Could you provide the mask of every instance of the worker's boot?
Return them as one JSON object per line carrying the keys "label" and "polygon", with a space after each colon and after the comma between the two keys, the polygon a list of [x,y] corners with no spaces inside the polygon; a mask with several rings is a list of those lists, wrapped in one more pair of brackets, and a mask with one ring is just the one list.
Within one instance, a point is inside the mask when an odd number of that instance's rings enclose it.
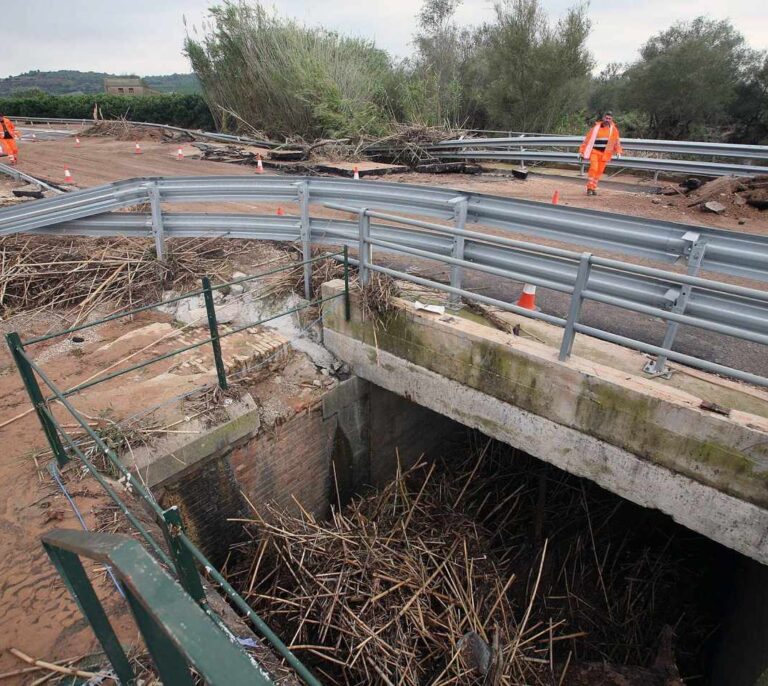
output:
{"label": "worker's boot", "polygon": [[596,196],[597,194],[596,189],[591,188],[587,188],[587,195],[590,196]]}

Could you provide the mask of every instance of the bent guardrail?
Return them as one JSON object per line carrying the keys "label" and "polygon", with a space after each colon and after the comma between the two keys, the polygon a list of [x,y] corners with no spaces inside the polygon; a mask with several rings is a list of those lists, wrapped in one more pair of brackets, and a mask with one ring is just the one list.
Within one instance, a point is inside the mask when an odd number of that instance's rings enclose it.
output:
{"label": "bent guardrail", "polygon": [[[354,214],[362,208],[372,212],[393,211],[415,217],[369,215],[371,239],[385,242],[382,249],[398,252],[399,248],[420,250],[438,259],[453,255],[454,239],[438,229],[441,225],[414,218],[425,216],[453,222],[457,230],[466,232],[470,223],[652,258],[661,261],[686,260],[690,277],[705,269],[768,281],[768,237],[679,224],[425,186],[332,179],[269,177],[183,177],[130,180],[0,211],[0,235],[25,230],[93,235],[141,235],[154,237],[158,256],[163,257],[165,240],[170,237],[213,236],[270,240],[300,241],[305,259],[305,287],[309,294],[311,245],[315,243],[359,247],[360,223],[343,217],[311,216],[310,204],[337,205]],[[761,290],[725,290],[717,281],[708,289],[703,280],[691,291],[675,273],[660,270],[642,271],[618,261],[611,265],[594,262],[589,289],[601,298],[618,298],[629,310],[642,307],[675,314],[679,307],[710,331],[723,324],[749,337],[768,335],[768,314]],[[554,251],[543,246],[477,231],[465,234],[464,256],[475,266],[500,270],[500,275],[567,293],[577,280],[579,253],[566,250]],[[176,214],[163,211],[162,204],[205,201],[293,203],[298,209],[298,215],[268,216],[233,214]],[[149,201],[150,213],[104,213],[103,207],[128,207]],[[663,370],[663,357],[655,371]],[[677,322],[669,319],[672,332]],[[465,265],[455,264],[455,272]]]}
{"label": "bent guardrail", "polygon": [[[552,239],[593,249],[600,249],[667,262],[688,261],[694,245],[707,244],[700,269],[768,281],[768,236],[677,223],[465,191],[406,184],[309,177],[232,177],[184,177],[132,179],[0,209],[0,236],[26,231],[42,230],[95,235],[123,235],[118,226],[124,221],[126,232],[135,233],[150,226],[159,237],[171,234],[174,215],[167,214],[160,206],[182,202],[261,202],[300,203],[299,194],[306,191],[309,205],[339,202],[449,220],[453,217],[453,204],[458,198],[468,201],[467,222],[514,233]],[[302,207],[299,217],[261,217],[259,225],[281,231],[290,227],[300,233],[306,243],[310,217],[309,207]],[[250,224],[246,215],[217,215],[211,217],[210,225],[227,236],[231,230],[246,238],[242,229]],[[109,217],[106,213],[149,203],[155,207],[156,213],[141,220],[122,214]],[[205,226],[210,215],[186,215],[177,220],[191,231]],[[335,222],[331,217],[326,223],[332,228]]]}

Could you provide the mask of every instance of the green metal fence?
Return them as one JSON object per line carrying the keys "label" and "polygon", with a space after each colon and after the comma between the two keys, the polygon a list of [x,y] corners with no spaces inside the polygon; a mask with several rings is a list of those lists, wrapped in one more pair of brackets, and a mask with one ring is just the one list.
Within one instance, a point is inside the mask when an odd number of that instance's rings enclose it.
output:
{"label": "green metal fence", "polygon": [[[219,387],[228,388],[220,344],[222,338],[339,297],[345,297],[345,316],[350,316],[348,253],[345,247],[343,252],[323,255],[299,264],[343,256],[345,289],[341,294],[302,305],[273,316],[222,333],[218,331],[213,295],[214,291],[290,269],[299,265],[292,265],[212,286],[208,277],[203,278],[202,289],[159,303],[148,305],[64,330],[23,341],[15,331],[6,335],[8,346],[52,451],[60,467],[68,463],[71,454],[81,461],[128,520],[160,562],[173,573],[189,599],[197,604],[209,620],[208,631],[228,633],[208,606],[197,565],[201,566],[232,603],[308,685],[320,686],[320,682],[296,657],[215,568],[184,532],[180,514],[176,508],[162,509],[153,496],[133,475],[67,398],[73,394],[135,370],[208,344],[212,345]],[[209,337],[204,340],[105,375],[65,390],[59,389],[41,366],[30,357],[25,347],[139,313],[159,306],[203,294],[208,318]],[[83,609],[121,680],[126,675],[125,664],[114,649],[107,650],[105,643],[112,644],[114,635],[90,602],[87,611],[74,589],[72,579],[78,579],[76,585],[89,595],[77,568],[83,570],[77,556],[106,555],[99,545],[96,534],[81,534],[75,547],[74,539],[61,536],[74,532],[55,532],[43,538],[46,549]],[[165,539],[170,556],[130,510],[73,438],[65,431],[52,412],[51,406],[55,401],[61,404],[94,443],[97,449],[121,475],[121,480],[138,495],[153,516]],[[168,662],[181,669],[179,650],[186,650],[181,646],[169,647],[167,615],[160,613],[146,617],[148,598],[161,596],[148,594],[143,581],[133,592],[144,611],[134,603],[130,603],[138,622],[158,669],[163,672],[154,651],[175,651]],[[188,674],[187,662],[198,668],[191,656],[185,652],[184,673]],[[43,394],[38,378],[49,389],[51,396]],[[182,680],[165,683],[189,683]]]}

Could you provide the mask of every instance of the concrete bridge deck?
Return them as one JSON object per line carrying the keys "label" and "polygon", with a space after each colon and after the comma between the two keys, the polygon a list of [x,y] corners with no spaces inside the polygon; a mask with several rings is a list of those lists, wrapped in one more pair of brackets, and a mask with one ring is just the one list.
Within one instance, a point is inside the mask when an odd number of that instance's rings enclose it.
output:
{"label": "concrete bridge deck", "polygon": [[[438,315],[417,311],[410,302],[398,300],[396,310],[377,326],[364,319],[353,301],[351,322],[345,322],[343,300],[337,299],[326,304],[323,317],[325,345],[362,378],[577,475],[582,476],[635,503],[663,511],[683,525],[767,565],[768,558],[768,393],[693,370],[682,370],[668,381],[640,375],[640,353],[578,335],[573,357],[563,363],[557,359],[561,329],[520,317],[524,329],[534,336],[516,336],[454,314]],[[344,283],[335,280],[324,285],[324,298],[342,291]]]}

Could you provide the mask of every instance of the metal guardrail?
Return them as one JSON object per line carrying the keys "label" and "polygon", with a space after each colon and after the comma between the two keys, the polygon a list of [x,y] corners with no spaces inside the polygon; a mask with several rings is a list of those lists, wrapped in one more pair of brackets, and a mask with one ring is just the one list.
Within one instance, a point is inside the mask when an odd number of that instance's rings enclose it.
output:
{"label": "metal guardrail", "polygon": [[[186,133],[196,136],[229,143],[240,143],[270,148],[278,147],[282,144],[271,141],[236,135],[216,132],[207,132],[199,130],[187,129],[175,126],[148,122],[130,121],[129,119],[128,124],[141,127],[159,128],[170,131]],[[113,121],[113,120],[78,119],[46,117],[13,116],[14,121],[19,122],[54,124],[72,124],[86,126],[91,126],[97,123]]]}
{"label": "metal guardrail", "polygon": [[[733,158],[742,159],[768,159],[768,146],[687,141],[679,141],[626,138],[621,141],[623,149],[660,153]],[[493,149],[504,150],[546,148],[579,148],[584,137],[578,136],[531,134],[512,137],[471,138],[447,140],[424,147],[429,150],[465,149],[469,148],[481,150]]]}
{"label": "metal guardrail", "polygon": [[[305,259],[305,285],[308,290],[311,274],[309,263],[312,243],[359,247],[359,219],[311,217],[308,202],[345,208],[349,212],[384,210],[451,221],[462,236],[463,260],[474,265],[454,264],[457,273],[466,266],[562,292],[570,292],[577,280],[580,254],[466,229],[470,222],[514,232],[541,235],[567,242],[595,246],[664,261],[686,260],[691,278],[703,268],[768,281],[768,237],[683,225],[506,198],[412,185],[332,179],[269,177],[198,177],[131,180],[0,211],[0,235],[22,230],[93,235],[152,235],[161,259],[167,237],[212,236],[257,239],[301,241]],[[768,313],[764,292],[701,279],[694,283],[686,282],[676,273],[594,258],[591,263],[590,292],[597,300],[647,314],[684,314],[697,320],[694,325],[761,343],[768,342]],[[392,252],[421,251],[440,261],[455,256],[458,234],[449,236],[441,225],[404,217],[371,215],[370,237]],[[207,201],[296,203],[300,211],[296,216],[174,214],[162,211],[161,204]],[[142,214],[103,214],[105,204],[112,209],[148,202],[151,212]],[[695,323],[668,318],[670,337],[664,349],[671,347],[678,323]],[[650,371],[663,372],[664,358]]]}
{"label": "metal guardrail", "polygon": [[[655,355],[657,359],[646,368],[650,374],[663,374],[666,358],[768,388],[768,378],[676,352],[671,349],[678,326],[684,324],[750,341],[768,345],[768,292],[663,271],[595,256],[590,253],[579,253],[474,233],[462,228],[466,207],[457,208],[457,227],[453,228],[367,209],[329,203],[325,207],[359,214],[358,263],[361,284],[367,284],[370,270],[450,293],[452,304],[457,305],[460,297],[477,301],[565,328],[558,358],[562,361],[570,356],[576,332]],[[526,282],[572,295],[567,318],[558,317],[478,294],[462,288],[464,269]],[[660,347],[581,324],[578,319],[585,299],[660,318],[668,324],[664,342]],[[557,280],[555,269],[541,269],[532,277],[506,265],[502,267],[474,261],[470,240],[497,246],[514,247],[537,252],[555,262],[568,263],[574,274],[565,282]],[[746,329],[746,317],[736,326],[711,320],[694,310],[690,297],[694,288],[702,288],[733,304],[732,298],[744,298],[760,304],[760,331]],[[659,279],[680,289],[672,310],[640,304],[630,291],[622,295],[606,295],[602,281],[609,272]],[[449,256],[405,245],[402,240],[382,240],[372,234],[370,220],[374,218],[415,227],[452,237],[452,249]],[[375,264],[371,255],[373,246],[389,251],[440,262],[451,266],[450,286],[441,283]]]}
{"label": "metal guardrail", "polygon": [[[52,452],[60,466],[66,465],[74,455],[98,482],[160,561],[175,573],[177,579],[188,595],[184,603],[197,603],[211,619],[215,619],[208,606],[196,563],[200,565],[261,634],[309,686],[321,686],[318,681],[231,586],[184,533],[181,518],[176,508],[163,510],[145,487],[119,459],[67,397],[86,389],[187,351],[210,344],[213,351],[219,386],[227,389],[227,380],[219,343],[222,338],[259,325],[276,318],[340,297],[334,296],[307,303],[270,317],[220,333],[218,329],[212,292],[302,265],[298,263],[213,286],[204,277],[202,289],[74,327],[22,341],[17,332],[7,333],[6,341]],[[25,347],[77,332],[162,305],[198,295],[204,295],[210,336],[204,340],[99,377],[65,390],[59,389],[42,367],[30,357]],[[123,481],[137,494],[154,518],[166,541],[170,555],[166,553],[148,530],[135,516],[74,439],[64,429],[52,412],[51,403],[59,403],[75,420],[99,451],[117,471]],[[74,589],[82,610],[93,626],[100,640],[104,637],[112,645],[105,614],[91,603],[84,605]],[[157,586],[152,592],[152,607],[144,607],[142,618],[137,616],[142,633],[148,628],[156,638],[158,633],[150,615],[158,609],[158,603],[167,601]],[[343,255],[345,283],[345,314],[349,318],[349,278],[347,248],[342,252],[313,258],[311,262]],[[111,653],[105,644],[105,649],[116,671],[125,668],[124,655],[119,647]],[[64,570],[57,564],[60,573],[70,580],[78,565],[70,558],[71,563]],[[82,545],[76,550],[70,546],[69,551],[89,556],[94,550]],[[152,647],[148,645],[162,674],[164,657],[159,661]],[[52,395],[46,398],[38,379],[49,389]],[[67,542],[60,537],[52,541],[60,548]],[[87,578],[77,581],[87,594]],[[63,553],[60,549],[52,557],[56,564]],[[221,623],[216,621],[217,626],[231,637]],[[136,606],[127,595],[132,609],[136,614]],[[196,664],[190,655],[185,653],[191,664]],[[189,683],[171,680],[165,683]],[[176,645],[177,650],[184,650],[184,646]],[[99,626],[92,624],[95,617]],[[158,585],[164,583],[158,576]]]}
{"label": "metal guardrail", "polygon": [[269,676],[239,645],[235,636],[211,617],[139,543],[128,536],[68,530],[56,530],[42,536],[43,546],[89,623],[112,665],[115,675],[121,684],[133,684],[136,676],[80,559],[85,558],[108,565],[113,575],[119,582],[144,642],[153,659],[163,683],[184,686],[196,683],[189,671],[191,667],[211,686],[269,686],[273,683]]}
{"label": "metal guardrail", "polygon": [[[695,245],[707,245],[701,264],[703,270],[768,281],[768,236],[697,226],[464,191],[418,185],[307,177],[266,176],[250,177],[183,177],[132,179],[0,209],[0,236],[26,231],[81,233],[88,235],[124,235],[152,231],[157,235],[198,235],[206,229],[247,238],[249,229],[293,239],[301,232],[306,242],[304,223],[311,221],[307,211],[296,217],[255,217],[251,215],[176,215],[160,212],[160,204],[207,202],[260,202],[297,203],[303,188],[313,204],[336,202],[450,220],[454,217],[454,202],[467,199],[467,222],[509,232],[650,259],[663,263],[688,262]],[[104,213],[148,203],[157,209],[155,215],[145,215],[140,219],[123,213],[111,216]],[[330,219],[326,225],[332,229],[337,221]]]}
{"label": "metal guardrail", "polygon": [[[760,175],[768,175],[768,167],[748,165],[666,159],[631,157],[622,156],[621,158],[612,158],[607,167],[644,170],[648,171],[693,174],[713,177],[730,175],[748,177]],[[537,151],[513,151],[500,149],[495,151],[483,150],[463,150],[444,153],[439,153],[440,159],[458,159],[538,162],[576,165],[581,166],[585,164],[576,153]]]}

